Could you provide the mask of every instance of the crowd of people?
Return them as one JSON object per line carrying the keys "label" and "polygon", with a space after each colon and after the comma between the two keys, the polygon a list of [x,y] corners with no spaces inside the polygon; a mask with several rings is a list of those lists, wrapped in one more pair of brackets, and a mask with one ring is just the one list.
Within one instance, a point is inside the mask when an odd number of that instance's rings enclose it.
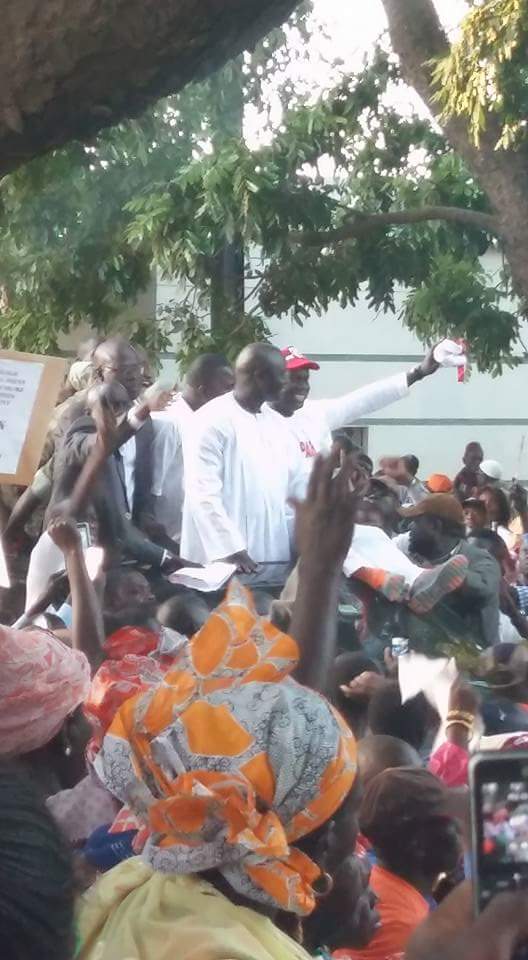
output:
{"label": "crowd of people", "polygon": [[[498,895],[476,920],[472,915],[468,775],[470,754],[490,739],[509,750],[527,748],[528,732],[528,499],[520,483],[504,484],[502,467],[475,442],[468,442],[458,476],[422,476],[416,455],[385,456],[375,465],[346,432],[360,417],[396,401],[440,367],[433,350],[413,369],[334,399],[310,401],[310,378],[319,365],[290,347],[281,350],[263,343],[246,346],[233,366],[219,354],[201,355],[186,369],[181,389],[154,382],[145,353],[120,336],[84,344],[69,372],[45,440],[40,467],[27,490],[2,489],[2,541],[12,575],[12,589],[2,591],[0,702],[0,923],[5,960],[301,960],[310,956],[354,960],[509,960],[528,936],[526,893]],[[444,712],[425,686],[404,697],[402,665],[420,651],[435,661],[448,650],[456,662]],[[226,580],[212,589],[212,573],[221,566]],[[485,840],[495,843],[493,807]]]}

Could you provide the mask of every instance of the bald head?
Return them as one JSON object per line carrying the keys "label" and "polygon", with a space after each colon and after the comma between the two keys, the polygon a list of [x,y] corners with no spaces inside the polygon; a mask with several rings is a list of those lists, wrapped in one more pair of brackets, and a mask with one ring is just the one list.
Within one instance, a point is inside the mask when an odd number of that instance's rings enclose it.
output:
{"label": "bald head", "polygon": [[464,463],[467,468],[473,471],[477,471],[484,457],[484,453],[480,443],[474,441],[467,444],[463,458]]}
{"label": "bald head", "polygon": [[284,358],[278,349],[269,344],[263,343],[253,343],[243,349],[236,360],[235,369],[235,397],[244,405],[243,398],[249,399],[252,404],[258,409],[265,402],[276,400],[284,384],[286,375]]}
{"label": "bald head", "polygon": [[360,740],[358,746],[358,764],[361,781],[364,787],[368,784],[373,777],[388,769],[404,767],[421,767],[422,763],[418,752],[410,745],[404,741],[392,736],[382,735],[371,735]]}
{"label": "bald head", "polygon": [[94,369],[98,380],[106,383],[117,381],[125,387],[131,400],[136,399],[142,388],[142,359],[129,341],[119,334],[102,342],[95,350],[93,360]]}

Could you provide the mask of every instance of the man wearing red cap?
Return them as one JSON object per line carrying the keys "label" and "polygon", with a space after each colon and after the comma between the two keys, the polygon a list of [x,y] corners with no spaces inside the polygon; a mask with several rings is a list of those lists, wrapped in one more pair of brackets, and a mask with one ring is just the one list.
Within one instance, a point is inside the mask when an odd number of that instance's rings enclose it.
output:
{"label": "man wearing red cap", "polygon": [[306,402],[310,391],[309,375],[311,370],[320,370],[319,364],[303,355],[291,346],[280,350],[286,362],[287,381],[277,401],[272,404],[272,408],[288,420],[289,427],[299,446],[307,476],[311,471],[314,457],[320,452],[328,451],[332,444],[331,431],[356,423],[359,418],[384,407],[408,395],[411,385],[435,372],[439,367],[431,349],[420,364],[407,373],[402,373],[360,388],[337,398]]}

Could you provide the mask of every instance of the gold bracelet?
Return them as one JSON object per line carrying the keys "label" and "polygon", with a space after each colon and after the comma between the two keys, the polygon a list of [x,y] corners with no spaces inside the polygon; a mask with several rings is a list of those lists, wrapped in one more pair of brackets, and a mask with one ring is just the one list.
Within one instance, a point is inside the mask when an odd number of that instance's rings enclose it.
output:
{"label": "gold bracelet", "polygon": [[454,710],[448,712],[447,716],[447,720],[454,719],[460,719],[470,723],[473,723],[475,719],[475,715],[468,712],[462,711]]}
{"label": "gold bracelet", "polygon": [[473,732],[473,724],[461,719],[459,720],[451,720],[446,723],[445,728],[446,732],[449,727],[455,726],[459,726],[464,727],[467,731],[470,736]]}

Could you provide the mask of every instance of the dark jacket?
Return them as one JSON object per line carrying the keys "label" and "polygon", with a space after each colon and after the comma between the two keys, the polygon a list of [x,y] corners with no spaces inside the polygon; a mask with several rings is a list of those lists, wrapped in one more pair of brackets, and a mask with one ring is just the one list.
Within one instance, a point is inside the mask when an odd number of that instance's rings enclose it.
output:
{"label": "dark jacket", "polygon": [[[153,430],[151,421],[147,420],[142,428],[135,433],[136,447],[134,498],[131,512],[127,500],[123,468],[118,454],[111,455],[107,460],[97,481],[83,518],[97,524],[99,543],[110,548],[118,547],[121,553],[142,563],[160,566],[163,555],[163,549],[148,539],[141,531],[140,526],[143,519],[149,514],[152,483],[152,454]],[[48,511],[48,520],[55,506],[69,497],[84,464],[96,441],[96,424],[91,416],[83,415],[73,422],[66,432],[60,446],[56,451],[53,480],[53,488]]]}
{"label": "dark jacket", "polygon": [[498,563],[487,550],[474,544],[463,541],[459,552],[468,558],[468,569],[466,579],[462,588],[455,594],[470,609],[474,604],[474,609],[478,614],[484,642],[486,646],[492,646],[499,642],[499,596],[501,576],[501,571]]}

